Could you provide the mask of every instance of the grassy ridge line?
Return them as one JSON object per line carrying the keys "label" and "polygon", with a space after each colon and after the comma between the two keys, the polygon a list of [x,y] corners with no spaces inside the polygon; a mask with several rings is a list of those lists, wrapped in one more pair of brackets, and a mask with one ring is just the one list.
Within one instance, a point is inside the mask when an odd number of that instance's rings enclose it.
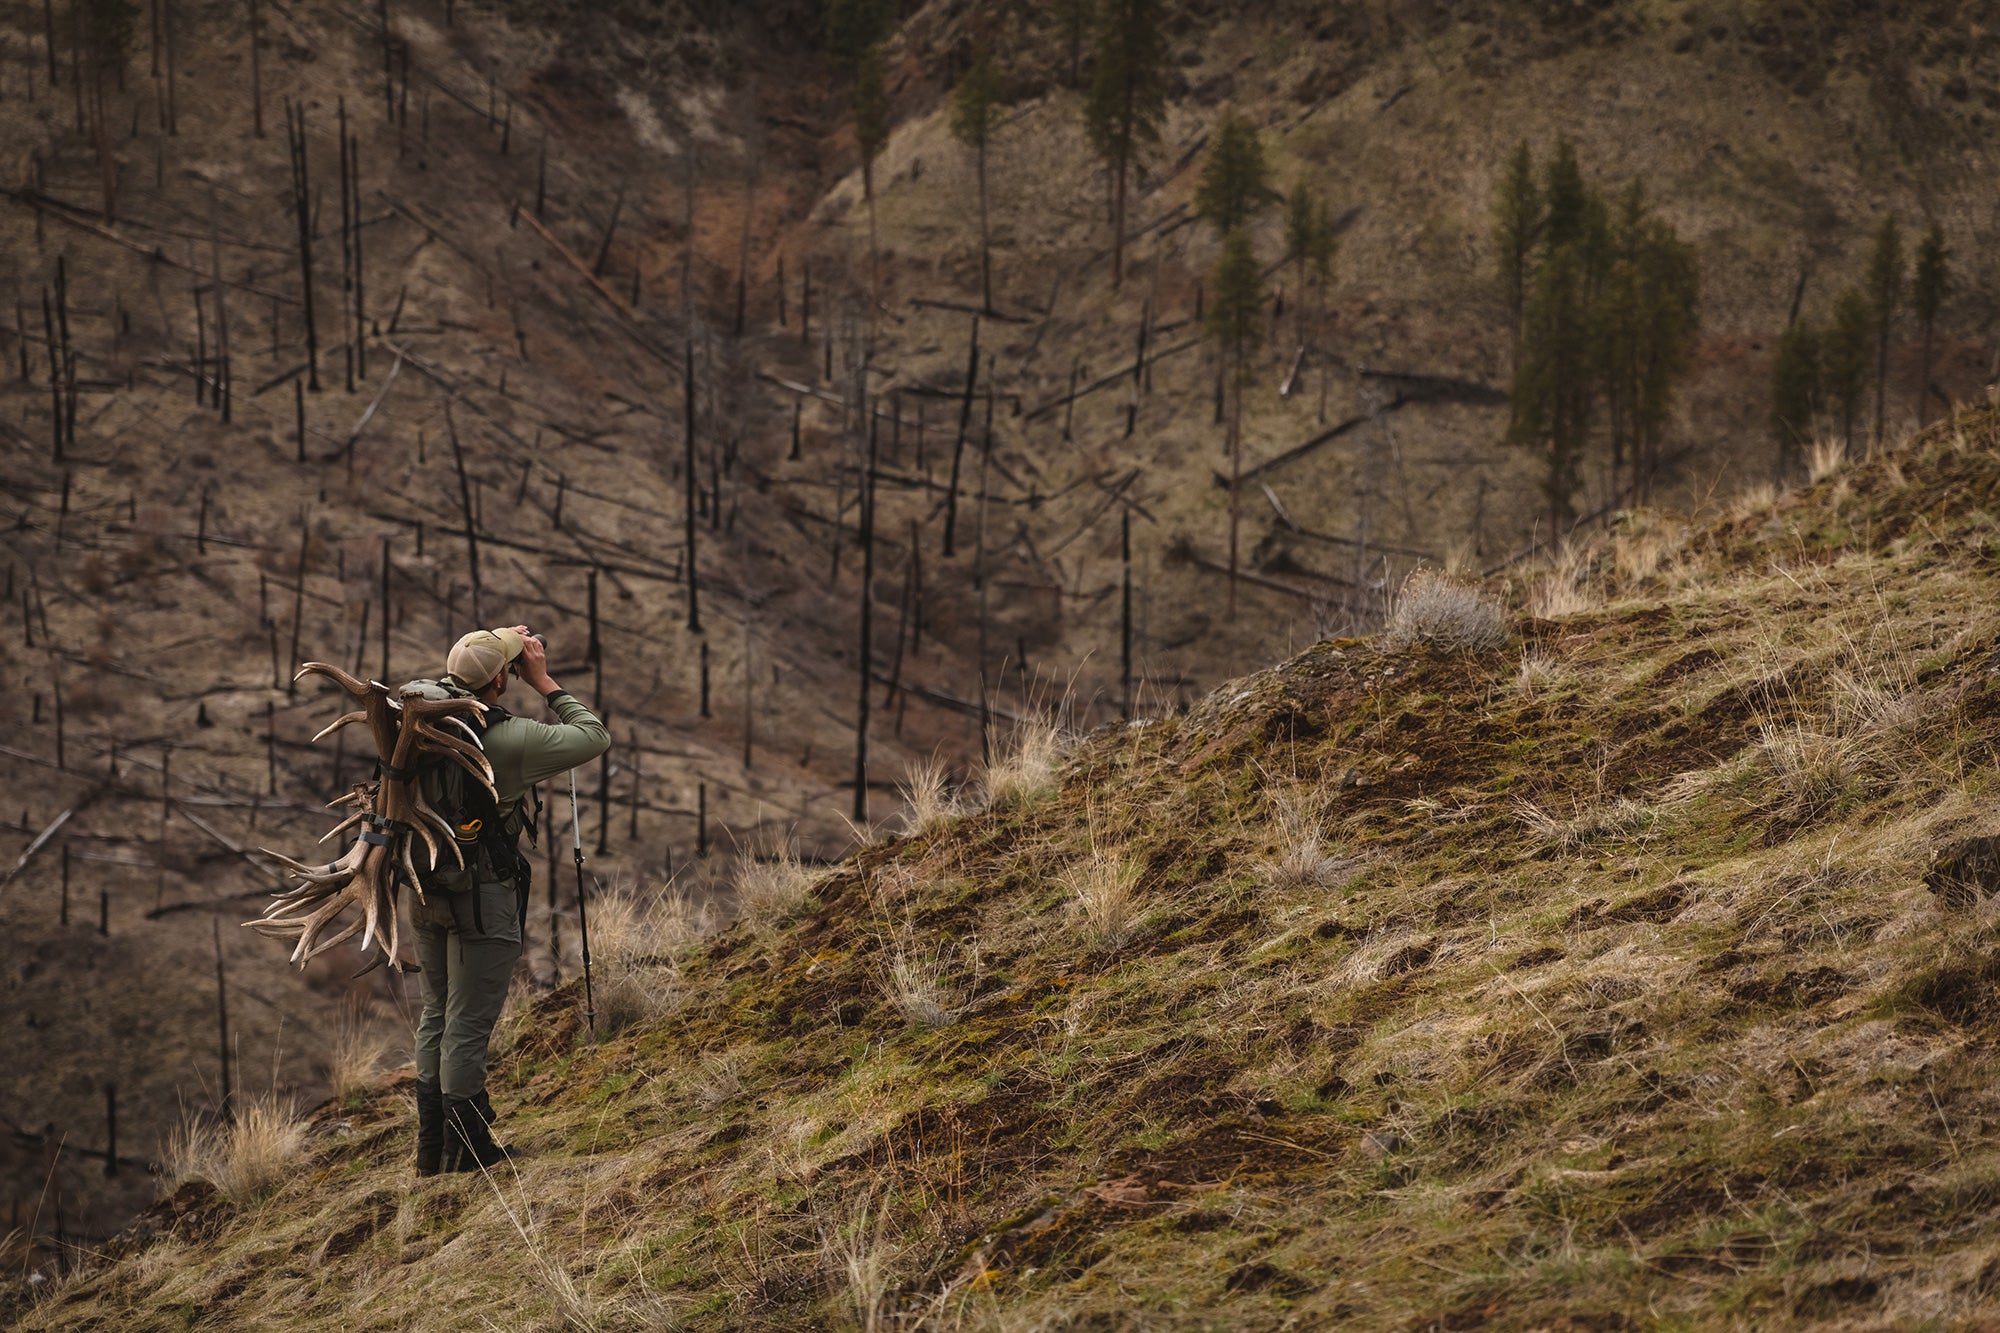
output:
{"label": "grassy ridge line", "polygon": [[[573,996],[542,1002],[503,1069],[503,1127],[527,1152],[515,1177],[409,1186],[407,1109],[392,1093],[320,1123],[303,1169],[271,1193],[230,1204],[188,1188],[149,1246],[73,1281],[25,1316],[24,1328],[256,1327],[275,1309],[298,1328],[1036,1326],[1272,1327],[1343,1320],[1355,1326],[1748,1326],[1972,1317],[2000,1282],[1990,993],[2000,960],[1981,917],[1943,914],[1919,882],[1933,846],[1981,829],[2000,720],[2000,612],[1994,609],[2000,421],[1980,411],[1790,497],[1674,539],[1642,526],[1559,570],[1533,596],[1572,604],[1496,653],[1451,656],[1334,642],[1218,691],[1185,717],[1092,735],[1072,755],[1058,789],[865,850],[813,884],[795,911],[633,970],[655,988],[618,1036],[593,1049],[575,1041]],[[1131,914],[1117,948],[1078,905],[1097,865],[1131,887]],[[902,982],[928,967],[944,1021],[913,1023]]]}

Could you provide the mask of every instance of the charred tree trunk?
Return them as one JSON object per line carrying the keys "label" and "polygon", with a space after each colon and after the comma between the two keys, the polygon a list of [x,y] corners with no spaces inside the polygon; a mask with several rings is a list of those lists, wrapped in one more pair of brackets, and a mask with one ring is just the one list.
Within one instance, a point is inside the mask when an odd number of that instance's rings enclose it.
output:
{"label": "charred tree trunk", "polygon": [[260,11],[258,0],[248,0],[250,45],[250,58],[253,110],[253,131],[256,138],[265,137],[262,113],[261,90],[261,55],[260,51],[261,31]]}
{"label": "charred tree trunk", "polygon": [[[867,755],[871,697],[872,651],[872,581],[874,565],[874,501],[877,452],[877,432],[872,418],[865,426],[867,437],[864,468],[860,488],[860,521],[863,562],[858,611],[859,639],[858,690],[853,817],[857,823],[865,824],[867,817]],[[857,382],[865,385],[865,378],[857,376]]]}
{"label": "charred tree trunk", "polygon": [[449,400],[445,400],[445,416],[459,484],[462,512],[468,549],[469,575],[471,586],[471,613],[474,625],[484,625],[481,609],[482,588],[479,567],[475,514],[466,467]]}
{"label": "charred tree trunk", "polygon": [[1133,714],[1132,677],[1132,570],[1130,510],[1128,506],[1122,514],[1121,527],[1121,719],[1130,720]]}
{"label": "charred tree trunk", "polygon": [[956,522],[963,449],[969,425],[978,374],[978,343],[979,321],[976,315],[973,320],[969,342],[966,378],[961,405],[958,428],[953,447],[943,540],[943,555],[950,559],[955,553]]}
{"label": "charred tree trunk", "polygon": [[[307,346],[307,388],[316,393],[320,390],[317,372],[317,338],[313,296],[312,229],[308,147],[303,104],[296,107],[288,99],[286,103],[288,141],[290,149],[294,204],[299,236],[303,314]],[[301,461],[303,461],[303,436],[301,432]]]}
{"label": "charred tree trunk", "polygon": [[701,634],[696,536],[697,481],[696,476],[696,407],[692,343],[684,345],[683,397],[684,401],[684,533],[687,592],[687,630]]}

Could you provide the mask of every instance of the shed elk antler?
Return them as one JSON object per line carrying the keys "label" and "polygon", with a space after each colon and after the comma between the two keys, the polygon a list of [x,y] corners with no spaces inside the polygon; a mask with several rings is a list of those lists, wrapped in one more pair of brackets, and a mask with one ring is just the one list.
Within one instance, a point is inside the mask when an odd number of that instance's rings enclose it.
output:
{"label": "shed elk antler", "polygon": [[[486,711],[481,702],[432,689],[405,687],[397,692],[376,681],[364,683],[336,666],[309,661],[295,678],[317,673],[333,679],[360,705],[314,736],[315,742],[351,724],[366,724],[377,749],[382,775],[329,802],[332,807],[352,810],[321,842],[358,828],[357,840],[334,862],[314,867],[267,850],[263,853],[286,867],[298,884],[279,891],[275,903],[258,919],[243,924],[269,937],[297,939],[290,959],[300,965],[359,934],[364,956],[378,942],[382,951],[362,971],[387,962],[396,970],[412,970],[414,965],[399,957],[398,890],[407,881],[422,899],[412,840],[422,840],[428,869],[441,865],[440,843],[461,867],[464,860],[449,822],[427,804],[416,776],[425,759],[447,758],[492,792],[495,778],[478,736],[464,718]],[[359,917],[328,934],[350,905],[360,909]]]}

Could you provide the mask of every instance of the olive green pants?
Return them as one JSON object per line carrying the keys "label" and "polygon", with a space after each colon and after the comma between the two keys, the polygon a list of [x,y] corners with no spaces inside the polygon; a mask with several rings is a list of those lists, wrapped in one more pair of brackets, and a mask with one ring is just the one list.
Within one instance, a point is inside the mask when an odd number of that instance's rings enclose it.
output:
{"label": "olive green pants", "polygon": [[522,897],[511,884],[486,883],[458,892],[433,891],[413,909],[423,1008],[416,1030],[416,1068],[419,1081],[438,1083],[445,1096],[472,1098],[484,1090],[490,1035],[502,1009],[522,946]]}

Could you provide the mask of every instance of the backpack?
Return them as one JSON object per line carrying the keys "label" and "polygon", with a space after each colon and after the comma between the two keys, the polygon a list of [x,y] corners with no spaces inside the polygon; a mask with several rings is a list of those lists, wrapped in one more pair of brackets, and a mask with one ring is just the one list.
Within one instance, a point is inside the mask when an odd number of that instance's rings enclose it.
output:
{"label": "backpack", "polygon": [[[531,869],[517,846],[521,832],[526,831],[532,844],[537,839],[536,821],[526,816],[524,799],[503,812],[492,792],[449,758],[433,757],[419,767],[417,780],[428,804],[452,827],[464,865],[441,848],[438,865],[418,868],[419,890],[427,897],[434,892],[450,893],[471,890],[480,880],[513,884],[524,916]],[[476,697],[450,680],[419,679],[402,686],[403,691],[422,691],[427,697]],[[483,745],[483,733],[511,715],[499,704],[486,704],[484,713],[465,719]],[[481,910],[475,893],[472,904],[476,921]]]}

